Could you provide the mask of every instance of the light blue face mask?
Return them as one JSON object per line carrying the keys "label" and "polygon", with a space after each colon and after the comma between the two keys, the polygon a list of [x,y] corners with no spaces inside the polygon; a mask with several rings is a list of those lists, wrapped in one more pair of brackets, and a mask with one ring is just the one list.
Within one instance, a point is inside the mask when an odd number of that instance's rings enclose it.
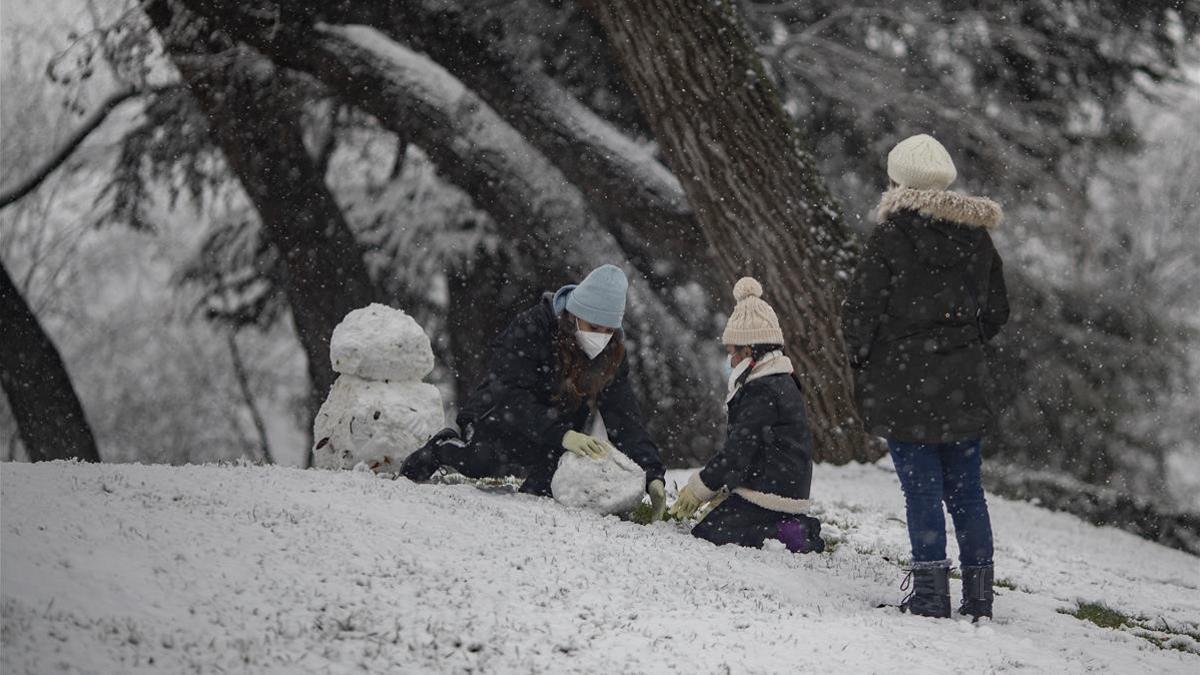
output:
{"label": "light blue face mask", "polygon": [[731,376],[733,371],[733,367],[731,363],[731,357],[727,356],[727,357],[723,359],[722,366],[723,374],[727,380]]}

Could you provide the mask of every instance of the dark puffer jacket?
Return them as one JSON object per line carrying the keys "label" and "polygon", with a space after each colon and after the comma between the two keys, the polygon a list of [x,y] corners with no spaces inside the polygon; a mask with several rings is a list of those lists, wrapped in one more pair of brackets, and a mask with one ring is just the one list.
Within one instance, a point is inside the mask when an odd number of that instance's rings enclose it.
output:
{"label": "dark puffer jacket", "polygon": [[880,223],[868,240],[843,307],[842,329],[856,377],[856,395],[869,432],[889,439],[914,442],[947,442],[979,438],[990,424],[992,412],[984,386],[989,375],[983,347],[1008,319],[1009,311],[1002,265],[988,231],[1002,220],[1001,208],[990,200],[948,192],[896,188],[885,193],[878,212]]}
{"label": "dark puffer jacket", "polygon": [[[559,329],[551,295],[547,294],[539,304],[519,314],[492,343],[491,359],[486,376],[460,409],[456,422],[465,433],[471,427],[471,434],[477,442],[486,443],[508,462],[524,466],[539,481],[547,484],[564,450],[560,442],[568,430],[584,431],[590,412],[586,403],[567,411],[553,399],[557,378],[553,343]],[[616,447],[646,471],[648,481],[663,478],[664,468],[657,448],[645,430],[629,378],[628,362],[623,361],[615,378],[598,396],[597,405],[610,439]]]}
{"label": "dark puffer jacket", "polygon": [[720,490],[730,491],[763,508],[786,513],[804,513],[811,488],[813,440],[807,418],[803,394],[799,383],[791,373],[791,362],[781,354],[754,371],[750,379],[739,388],[728,403],[729,416],[727,438],[723,448],[693,477],[692,489],[701,500],[711,499]]}

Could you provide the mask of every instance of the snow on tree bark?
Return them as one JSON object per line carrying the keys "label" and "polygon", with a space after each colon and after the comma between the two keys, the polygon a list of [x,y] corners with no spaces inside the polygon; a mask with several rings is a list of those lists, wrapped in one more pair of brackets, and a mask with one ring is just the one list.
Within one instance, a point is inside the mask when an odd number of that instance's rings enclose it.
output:
{"label": "snow on tree bark", "polygon": [[686,2],[679,0],[590,0],[586,3],[603,25],[622,68],[673,169],[681,179],[706,237],[717,254],[718,266],[729,282],[749,274],[763,281],[767,297],[777,308],[803,383],[815,431],[817,460],[837,462],[877,459],[882,448],[865,433],[853,400],[851,378],[838,327],[842,279],[853,258],[854,243],[818,173],[812,156],[806,152],[732,6],[727,2]]}
{"label": "snow on tree bark", "polygon": [[59,352],[16,287],[4,265],[0,263],[0,347],[0,383],[6,396],[27,454],[32,461],[75,459],[92,462],[100,461],[93,434]]}
{"label": "snow on tree bark", "polygon": [[[407,0],[390,3],[371,2],[350,4],[346,22],[361,20],[427,54],[480,96],[562,171],[580,190],[590,210],[614,233],[623,249],[656,287],[676,286],[691,278],[700,283],[711,297],[719,297],[709,251],[679,180],[654,157],[650,148],[631,139],[579,101],[567,89],[545,73],[524,64],[498,47],[494,36],[483,35],[462,16],[464,10],[442,0]],[[663,263],[670,265],[662,275]],[[662,247],[664,240],[674,245]]]}
{"label": "snow on tree bark", "polygon": [[263,12],[231,0],[185,0],[192,9],[230,26],[241,38],[263,47],[254,36],[284,43],[291,38],[278,39],[279,29],[304,31],[318,18],[328,23],[369,25],[429,56],[485,101],[561,171],[579,190],[587,206],[616,237],[623,250],[669,305],[673,302],[670,289],[692,279],[700,283],[710,297],[720,297],[716,276],[711,270],[712,255],[697,226],[694,215],[678,179],[653,156],[651,149],[632,140],[580,102],[554,79],[503,51],[494,37],[467,22],[462,6],[443,0],[333,2],[319,8],[296,0],[273,1]]}

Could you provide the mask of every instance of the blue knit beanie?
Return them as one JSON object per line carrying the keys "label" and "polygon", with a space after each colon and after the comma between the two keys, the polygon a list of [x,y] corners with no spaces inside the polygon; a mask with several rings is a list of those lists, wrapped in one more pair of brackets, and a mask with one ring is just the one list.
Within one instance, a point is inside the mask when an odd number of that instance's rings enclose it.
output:
{"label": "blue knit beanie", "polygon": [[556,296],[566,295],[565,310],[589,323],[614,329],[621,328],[625,306],[628,282],[624,272],[614,265],[607,264],[593,270],[579,285],[570,289],[563,287]]}

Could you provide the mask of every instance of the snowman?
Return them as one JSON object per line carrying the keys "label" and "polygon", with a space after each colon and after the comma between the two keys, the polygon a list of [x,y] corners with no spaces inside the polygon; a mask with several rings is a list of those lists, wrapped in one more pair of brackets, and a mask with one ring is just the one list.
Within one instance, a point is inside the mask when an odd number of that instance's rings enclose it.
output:
{"label": "snowman", "polygon": [[376,472],[392,473],[405,458],[445,425],[441,395],[436,387],[421,380],[433,370],[434,358],[429,339],[418,323],[403,311],[377,303],[350,312],[334,330],[331,341],[332,369],[339,374],[315,419],[313,457],[315,468],[348,469],[362,464]]}

